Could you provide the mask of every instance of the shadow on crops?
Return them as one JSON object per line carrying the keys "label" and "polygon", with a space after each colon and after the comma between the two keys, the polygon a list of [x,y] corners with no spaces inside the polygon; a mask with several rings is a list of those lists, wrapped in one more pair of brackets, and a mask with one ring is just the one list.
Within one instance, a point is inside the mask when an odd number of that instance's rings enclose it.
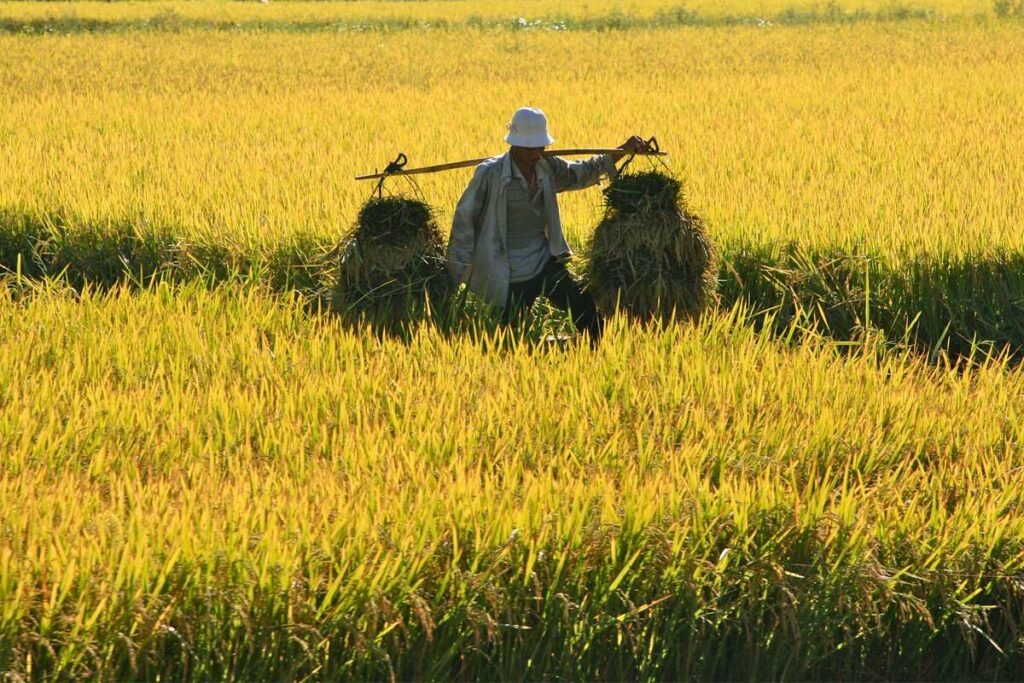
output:
{"label": "shadow on crops", "polygon": [[312,237],[301,236],[269,249],[250,248],[184,240],[170,227],[144,226],[128,220],[92,225],[69,221],[60,213],[37,215],[0,210],[0,270],[28,280],[60,279],[78,291],[86,287],[103,290],[126,284],[145,288],[155,281],[175,282],[199,279],[214,283],[257,278],[276,290],[294,290],[312,295],[324,287],[319,259],[325,248]]}
{"label": "shadow on crops", "polygon": [[[746,304],[756,326],[771,333],[790,336],[795,328],[841,341],[861,341],[867,332],[881,333],[887,341],[924,353],[932,360],[943,354],[955,358],[1007,350],[1015,362],[1024,361],[1024,253],[998,252],[959,256],[906,257],[896,264],[873,255],[853,255],[835,250],[807,250],[797,246],[759,245],[723,248],[718,279],[722,307]],[[268,248],[185,241],[170,227],[142,227],[130,221],[108,221],[101,225],[72,225],[57,212],[40,216],[0,210],[0,272],[8,272],[7,281],[61,279],[78,291],[88,286],[100,290],[126,285],[143,288],[157,281],[181,282],[199,279],[215,284],[257,280],[273,291],[301,293],[312,311],[334,313],[351,325],[396,339],[410,339],[419,325],[431,324],[445,334],[488,338],[501,328],[497,312],[461,292],[429,303],[409,302],[413,315],[376,320],[331,306],[331,288],[336,285],[327,246],[310,235]],[[519,326],[499,335],[499,345],[515,346],[523,341],[538,341],[565,321],[542,305]]]}
{"label": "shadow on crops", "polygon": [[431,296],[424,300],[422,292],[397,286],[385,293],[343,286],[349,281],[339,278],[338,253],[313,237],[301,237],[269,249],[182,240],[173,227],[142,226],[132,221],[108,221],[96,226],[66,219],[60,212],[39,215],[0,210],[0,275],[11,285],[57,279],[79,293],[88,288],[101,291],[124,286],[143,289],[157,282],[175,283],[199,280],[213,286],[256,281],[279,293],[299,293],[311,314],[336,316],[349,329],[391,340],[409,342],[423,324],[431,325],[447,336],[467,336],[481,339],[488,347],[511,348],[523,340],[541,340],[550,314],[546,310],[527,317],[525,324],[494,334],[501,326],[499,312],[468,295],[464,289],[454,293],[443,283],[427,288]]}
{"label": "shadow on crops", "polygon": [[442,300],[410,292],[403,298],[394,300],[398,314],[377,310],[347,308],[336,299],[330,290],[320,297],[308,301],[311,311],[315,306],[317,314],[333,316],[350,332],[392,342],[411,343],[422,328],[428,327],[442,338],[471,339],[482,353],[499,353],[566,349],[587,339],[576,334],[567,315],[541,298],[520,318],[510,323],[503,320],[500,309],[487,305],[465,288],[450,287],[448,296]]}
{"label": "shadow on crops", "polygon": [[[807,250],[796,245],[764,246],[723,252],[718,275],[718,293],[723,310],[742,303],[750,313],[750,322],[760,330],[786,339],[809,333],[854,345],[868,338],[884,340],[885,345],[925,355],[928,360],[976,358],[1007,352],[1014,363],[1024,362],[1024,253],[1000,252],[952,257],[915,255],[895,263],[873,255],[855,255],[837,250]],[[278,275],[272,284],[277,290],[294,282],[304,284],[306,294],[316,292],[319,309],[333,312],[348,324],[386,338],[409,341],[422,324],[430,325],[446,336],[470,336],[496,351],[526,345],[539,346],[554,332],[556,336],[573,332],[564,314],[551,307],[542,299],[516,324],[504,325],[499,310],[484,304],[463,289],[454,291],[448,286],[424,299],[423,292],[408,291],[374,314],[362,307],[340,304],[337,281],[324,271],[302,278]],[[302,268],[295,263],[293,273]]]}
{"label": "shadow on crops", "polygon": [[957,256],[915,256],[894,264],[874,256],[858,256],[830,250],[810,251],[792,245],[779,249],[745,249],[725,254],[720,274],[720,292],[725,308],[743,301],[754,311],[755,323],[781,333],[796,328],[811,330],[837,340],[858,340],[868,331],[881,332],[888,341],[908,346],[933,358],[943,353],[955,358],[1008,350],[1017,362],[1024,360],[1024,253],[1002,252]]}

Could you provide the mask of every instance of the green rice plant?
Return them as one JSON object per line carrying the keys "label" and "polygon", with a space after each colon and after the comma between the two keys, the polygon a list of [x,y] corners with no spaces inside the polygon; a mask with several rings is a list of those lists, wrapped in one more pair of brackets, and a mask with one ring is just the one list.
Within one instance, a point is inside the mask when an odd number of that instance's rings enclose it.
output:
{"label": "green rice plant", "polygon": [[939,256],[907,254],[894,262],[878,253],[853,253],[836,249],[810,249],[793,243],[777,249],[737,246],[724,254],[719,274],[722,307],[741,305],[750,312],[752,321],[763,329],[785,335],[796,327],[798,334],[825,335],[838,341],[862,341],[871,335],[880,335],[891,344],[914,349],[932,358],[941,353],[953,359],[1008,352],[1016,359],[1022,359],[1024,344],[1024,259],[1017,253],[994,252]]}

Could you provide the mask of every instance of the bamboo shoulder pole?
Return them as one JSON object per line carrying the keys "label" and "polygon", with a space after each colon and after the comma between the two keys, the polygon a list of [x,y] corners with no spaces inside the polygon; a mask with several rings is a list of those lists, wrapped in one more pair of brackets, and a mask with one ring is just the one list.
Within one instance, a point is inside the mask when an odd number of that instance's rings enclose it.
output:
{"label": "bamboo shoulder pole", "polygon": [[[378,173],[356,176],[354,180],[363,180],[376,179],[391,176],[409,175],[431,173],[475,166],[493,157],[478,158],[410,169],[403,169],[389,173]],[[541,156],[574,156],[600,154],[620,153],[624,150],[616,148],[572,148],[574,149],[545,150]],[[637,156],[667,156],[667,152],[657,151],[637,151]]]}

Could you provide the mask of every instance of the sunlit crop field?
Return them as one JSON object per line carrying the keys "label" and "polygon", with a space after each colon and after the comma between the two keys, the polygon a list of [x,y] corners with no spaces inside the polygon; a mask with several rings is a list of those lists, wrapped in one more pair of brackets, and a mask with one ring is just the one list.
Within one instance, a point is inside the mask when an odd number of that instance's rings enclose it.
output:
{"label": "sunlit crop field", "polygon": [[[1024,23],[1005,5],[964,0],[826,3],[774,0],[589,2],[276,2],[0,3],[0,671],[16,678],[204,679],[798,679],[1019,678],[1024,668],[1024,402],[1024,135]],[[349,229],[374,186],[352,180],[405,152],[414,166],[500,153],[508,115],[524,103],[545,109],[559,146],[614,146],[633,133],[656,137],[719,248],[721,304],[697,324],[644,329],[615,318],[601,346],[549,346],[482,323],[450,327],[429,322],[394,338],[327,312],[320,298],[325,255]],[[446,230],[470,170],[388,181],[385,190],[423,197]],[[569,239],[582,256],[603,204],[595,189],[560,197]]]}

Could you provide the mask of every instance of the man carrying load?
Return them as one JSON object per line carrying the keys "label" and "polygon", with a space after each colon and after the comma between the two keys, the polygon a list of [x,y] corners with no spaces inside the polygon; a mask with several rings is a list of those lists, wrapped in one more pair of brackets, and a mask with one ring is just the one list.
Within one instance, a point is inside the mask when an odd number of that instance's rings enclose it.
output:
{"label": "man carrying load", "polygon": [[572,253],[564,237],[557,202],[557,193],[596,185],[602,175],[613,177],[616,172],[615,162],[624,155],[648,150],[640,136],[633,136],[612,153],[597,155],[585,161],[569,162],[554,156],[542,156],[544,149],[555,141],[548,133],[546,116],[537,108],[521,108],[513,115],[505,141],[511,146],[508,152],[480,164],[456,207],[447,252],[448,267],[454,277],[492,304],[504,308],[502,320],[509,322],[544,294],[559,309],[569,311],[577,329],[589,333],[592,344],[600,339],[603,321],[592,299],[570,275],[564,265]]}

